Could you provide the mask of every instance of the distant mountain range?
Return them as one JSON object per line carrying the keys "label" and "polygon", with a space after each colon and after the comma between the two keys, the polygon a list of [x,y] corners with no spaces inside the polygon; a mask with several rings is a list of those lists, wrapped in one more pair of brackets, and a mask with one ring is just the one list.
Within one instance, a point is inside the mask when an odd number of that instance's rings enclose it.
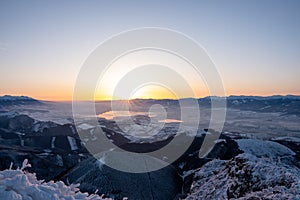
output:
{"label": "distant mountain range", "polygon": [[[284,114],[294,114],[300,117],[300,96],[292,95],[280,96],[282,95],[266,96],[242,96],[230,96],[226,97],[227,107],[228,108],[243,110],[259,112],[276,112]],[[36,105],[43,104],[43,102],[39,100],[26,96],[17,96],[5,95],[0,97],[0,107],[10,106],[27,105]],[[131,109],[136,109],[140,110],[142,108],[146,109],[155,104],[160,104],[170,108],[174,108],[179,106],[179,101],[170,99],[135,99],[130,102],[136,106]],[[206,97],[197,99],[200,107],[211,107],[211,99],[221,99],[224,97],[211,96]],[[186,101],[193,100],[193,98],[186,98],[180,100]]]}
{"label": "distant mountain range", "polygon": [[[283,96],[277,95],[269,96],[265,97],[261,96],[230,96],[226,97],[227,108],[234,109],[250,111],[261,112],[276,112],[284,114],[282,115],[289,114],[294,114],[300,117],[300,96],[289,95]],[[142,105],[146,111],[152,104],[159,104],[170,108],[174,108],[179,106],[178,100],[174,100],[168,99],[164,100],[144,99],[138,99],[134,100],[130,100],[133,105]],[[219,100],[224,97],[209,96],[207,97],[197,99],[199,104],[200,108],[209,108],[211,105],[212,99]],[[184,101],[189,101],[194,100],[191,98],[181,99]]]}
{"label": "distant mountain range", "polygon": [[[300,100],[300,96],[294,95],[282,95],[262,96],[258,96],[240,95],[233,95],[225,97],[228,100],[240,100],[245,99],[262,100],[281,99],[287,99]],[[28,96],[19,96],[7,95],[3,95],[5,96],[0,96],[0,102],[41,102],[41,101]],[[167,99],[135,99],[132,101],[175,101],[177,100]],[[200,100],[205,100],[213,98],[221,98],[223,97],[213,96],[207,96],[205,97],[197,99]],[[182,98],[186,100],[192,99],[196,99],[194,98]]]}
{"label": "distant mountain range", "polygon": [[274,99],[295,99],[299,100],[300,98],[300,96],[294,95],[280,95],[264,96],[252,96],[238,95],[240,96],[234,95],[230,95],[232,96],[228,96],[227,99],[255,99],[259,100]]}
{"label": "distant mountain range", "polygon": [[26,96],[19,96],[3,95],[5,96],[0,96],[0,107],[3,106],[7,106],[20,105],[37,104],[42,104],[42,102],[33,98]]}
{"label": "distant mountain range", "polygon": [[274,96],[265,97],[255,96],[229,96],[227,99],[227,107],[236,109],[252,111],[261,112],[276,112],[284,114],[293,114],[299,116],[300,116],[300,96],[295,96],[291,95],[283,96],[276,95]]}

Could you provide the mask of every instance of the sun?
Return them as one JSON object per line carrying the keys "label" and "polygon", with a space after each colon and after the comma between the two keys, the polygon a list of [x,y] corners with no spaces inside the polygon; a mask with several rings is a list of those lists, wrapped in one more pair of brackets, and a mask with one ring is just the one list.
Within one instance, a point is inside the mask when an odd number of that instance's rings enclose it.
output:
{"label": "sun", "polygon": [[151,85],[146,85],[138,88],[134,91],[130,97],[130,99],[178,99],[174,92],[170,89],[161,85],[153,84],[149,84]]}
{"label": "sun", "polygon": [[208,92],[206,84],[197,70],[189,63],[179,57],[167,52],[150,50],[143,50],[130,53],[117,59],[105,68],[105,70],[100,74],[94,96],[94,100],[117,100],[140,99],[175,99],[205,96]]}

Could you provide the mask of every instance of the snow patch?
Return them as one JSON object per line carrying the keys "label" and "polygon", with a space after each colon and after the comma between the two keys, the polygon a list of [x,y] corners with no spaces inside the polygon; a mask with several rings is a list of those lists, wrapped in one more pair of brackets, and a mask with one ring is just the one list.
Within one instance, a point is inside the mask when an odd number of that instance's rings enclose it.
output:
{"label": "snow patch", "polygon": [[223,142],[227,143],[226,142],[226,140],[224,139],[218,139],[214,141],[215,144]]}
{"label": "snow patch", "polygon": [[52,137],[51,142],[51,148],[55,148],[55,143],[56,137]]}
{"label": "snow patch", "polygon": [[71,149],[73,151],[78,149],[78,148],[75,138],[71,137],[72,136],[67,136],[68,141]]}
{"label": "snow patch", "polygon": [[84,123],[79,125],[78,124],[78,128],[83,129],[81,130],[86,130],[94,128],[94,126]]}

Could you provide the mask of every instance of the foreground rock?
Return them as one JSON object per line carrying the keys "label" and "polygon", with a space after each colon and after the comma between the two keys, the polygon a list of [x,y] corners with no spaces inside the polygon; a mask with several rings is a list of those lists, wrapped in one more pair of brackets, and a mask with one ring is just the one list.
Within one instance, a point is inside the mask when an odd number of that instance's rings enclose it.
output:
{"label": "foreground rock", "polygon": [[252,140],[242,140],[237,142],[239,143],[241,149],[247,152],[237,156],[229,161],[214,160],[206,164],[194,173],[193,180],[189,196],[186,199],[190,200],[195,199],[277,199],[300,199],[300,171],[298,167],[292,163],[300,162],[294,157],[295,153],[283,146],[277,143]]}
{"label": "foreground rock", "polygon": [[53,181],[49,182],[38,181],[36,175],[25,171],[24,169],[32,166],[26,162],[29,160],[24,160],[22,167],[15,170],[11,169],[12,168],[0,172],[0,199],[7,200],[43,200],[41,199],[50,200],[58,200],[62,199],[75,200],[110,200],[108,199],[104,199],[99,196],[94,194],[90,195],[80,192],[77,185],[66,186],[63,182],[58,182],[54,183]]}

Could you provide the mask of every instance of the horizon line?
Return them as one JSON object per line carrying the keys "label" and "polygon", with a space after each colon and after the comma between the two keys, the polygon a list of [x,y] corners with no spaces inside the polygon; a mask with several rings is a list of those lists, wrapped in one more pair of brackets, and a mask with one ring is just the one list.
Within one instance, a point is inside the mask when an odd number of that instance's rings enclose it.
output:
{"label": "horizon line", "polygon": [[0,98],[1,97],[7,96],[18,97],[29,97],[36,100],[47,102],[69,102],[73,101],[84,102],[92,101],[96,102],[115,101],[123,101],[142,100],[171,100],[190,99],[202,99],[210,97],[220,97],[224,98],[233,97],[261,97],[265,98],[270,97],[287,97],[289,96],[300,97],[300,94],[296,93],[288,93],[284,94],[270,94],[266,95],[254,94],[248,94],[250,95],[244,94],[232,94],[223,96],[211,95],[199,97],[192,97],[172,98],[144,98],[124,99],[89,99],[75,100],[71,98],[72,99],[59,99],[41,98],[37,98],[33,96],[22,94],[17,94],[19,95],[13,94],[1,94]]}
{"label": "horizon line", "polygon": [[36,100],[48,102],[70,102],[74,101],[79,102],[101,102],[120,101],[126,101],[145,100],[158,100],[156,101],[163,100],[176,100],[195,99],[203,99],[213,97],[221,98],[238,97],[258,97],[262,98],[275,97],[298,97],[300,98],[300,94],[287,94],[281,95],[283,94],[265,95],[246,95],[242,94],[244,95],[233,95],[219,96],[215,95],[199,97],[192,97],[174,98],[143,98],[125,99],[103,99],[85,100],[72,100],[74,99],[66,100],[50,100],[36,99]]}

